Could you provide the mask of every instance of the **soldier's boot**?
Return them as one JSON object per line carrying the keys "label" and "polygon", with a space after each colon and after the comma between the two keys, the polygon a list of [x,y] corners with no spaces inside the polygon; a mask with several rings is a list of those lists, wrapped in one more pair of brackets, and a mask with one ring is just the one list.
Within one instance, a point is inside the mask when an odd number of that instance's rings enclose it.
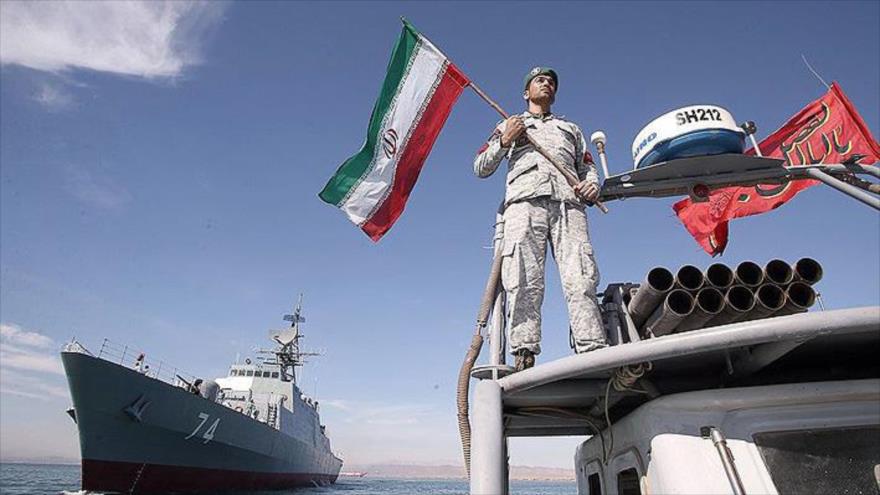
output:
{"label": "soldier's boot", "polygon": [[535,363],[535,355],[530,350],[526,349],[522,349],[517,351],[515,355],[515,365],[516,371],[521,371],[533,367]]}

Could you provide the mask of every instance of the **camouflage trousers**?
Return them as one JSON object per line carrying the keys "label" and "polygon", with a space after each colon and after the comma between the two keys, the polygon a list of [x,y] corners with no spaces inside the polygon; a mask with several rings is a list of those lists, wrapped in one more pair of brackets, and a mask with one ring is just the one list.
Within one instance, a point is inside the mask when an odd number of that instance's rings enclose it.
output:
{"label": "camouflage trousers", "polygon": [[548,240],[557,264],[568,309],[571,328],[576,352],[586,352],[605,345],[606,339],[596,298],[596,292],[599,276],[588,235],[586,215],[582,207],[542,197],[512,203],[505,209],[502,272],[502,283],[507,295],[509,342],[512,353],[525,348],[536,354],[540,353],[541,329],[541,308],[543,304],[546,250]]}

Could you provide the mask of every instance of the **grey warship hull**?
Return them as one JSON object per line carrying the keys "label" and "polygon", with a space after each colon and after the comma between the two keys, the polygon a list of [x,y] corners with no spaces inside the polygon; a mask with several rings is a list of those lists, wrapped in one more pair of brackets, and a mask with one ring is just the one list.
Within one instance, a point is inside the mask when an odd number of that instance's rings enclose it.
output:
{"label": "grey warship hull", "polygon": [[343,462],[331,453],[316,415],[309,410],[281,409],[278,424],[284,424],[287,428],[276,428],[234,409],[124,366],[81,352],[67,350],[61,354],[74,406],[74,418],[78,426],[82,461],[82,489],[130,493],[215,491],[245,489],[276,489],[307,485],[322,485],[335,482]]}

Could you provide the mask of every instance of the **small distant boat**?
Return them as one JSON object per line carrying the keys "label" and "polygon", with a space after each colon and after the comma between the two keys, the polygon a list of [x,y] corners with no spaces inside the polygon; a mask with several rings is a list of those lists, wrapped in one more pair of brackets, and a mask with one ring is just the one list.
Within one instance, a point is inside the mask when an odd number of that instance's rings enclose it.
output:
{"label": "small distant boat", "polygon": [[344,477],[354,477],[361,478],[366,476],[368,472],[364,472],[354,471],[352,472],[341,472],[340,471],[339,476]]}

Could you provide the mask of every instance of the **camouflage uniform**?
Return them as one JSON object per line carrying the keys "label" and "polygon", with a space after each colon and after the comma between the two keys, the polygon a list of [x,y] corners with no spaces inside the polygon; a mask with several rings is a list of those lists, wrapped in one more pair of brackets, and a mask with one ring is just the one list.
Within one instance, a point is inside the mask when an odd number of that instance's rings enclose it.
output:
{"label": "camouflage uniform", "polygon": [[[483,179],[494,173],[504,157],[508,158],[505,201],[502,283],[507,293],[509,340],[512,353],[526,348],[535,354],[540,353],[541,311],[544,292],[544,271],[547,240],[557,262],[569,313],[576,352],[585,352],[603,346],[606,340],[595,294],[599,276],[590,242],[584,205],[562,175],[522,136],[509,148],[503,148],[499,140],[505,125],[501,122],[474,161],[474,173]],[[551,114],[539,118],[527,112],[522,115],[527,133],[583,180],[598,183],[598,175],[589,153],[586,142],[579,126]]]}

